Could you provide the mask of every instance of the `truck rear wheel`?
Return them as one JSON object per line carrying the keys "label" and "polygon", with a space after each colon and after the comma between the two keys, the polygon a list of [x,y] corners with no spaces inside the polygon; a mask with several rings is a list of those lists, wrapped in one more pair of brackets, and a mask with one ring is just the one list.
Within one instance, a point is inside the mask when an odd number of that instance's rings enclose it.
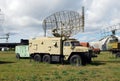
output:
{"label": "truck rear wheel", "polygon": [[20,56],[18,52],[16,55],[17,60],[18,59],[20,59]]}
{"label": "truck rear wheel", "polygon": [[71,65],[81,66],[82,64],[82,60],[80,56],[78,55],[73,55],[72,57],[71,55],[70,61],[69,61]]}
{"label": "truck rear wheel", "polygon": [[51,60],[50,55],[44,55],[42,61],[46,63],[51,63]]}
{"label": "truck rear wheel", "polygon": [[120,52],[119,52],[117,53],[116,54],[116,58],[120,57]]}
{"label": "truck rear wheel", "polygon": [[41,56],[38,54],[37,53],[34,57],[34,61],[39,62],[41,62]]}

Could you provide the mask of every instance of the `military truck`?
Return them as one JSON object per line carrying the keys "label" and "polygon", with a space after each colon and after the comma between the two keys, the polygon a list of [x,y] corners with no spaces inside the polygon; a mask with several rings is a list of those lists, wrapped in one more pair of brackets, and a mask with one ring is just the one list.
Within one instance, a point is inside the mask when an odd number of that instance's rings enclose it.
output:
{"label": "military truck", "polygon": [[114,33],[115,33],[115,30],[112,31],[113,35],[111,35],[112,38],[107,45],[109,51],[113,53],[111,54],[115,54],[116,57],[120,57],[120,43],[118,39],[118,37],[116,37]]}
{"label": "military truck", "polygon": [[108,43],[108,48],[110,52],[112,52],[113,55],[114,53],[116,57],[120,57],[120,42],[112,42]]}
{"label": "military truck", "polygon": [[66,61],[73,65],[84,65],[91,62],[91,58],[92,50],[91,50],[87,47],[80,46],[79,40],[78,42],[76,39],[71,39],[73,38],[65,39],[64,37],[60,38],[62,37],[38,37],[36,38],[30,39],[29,42],[29,51],[31,59],[33,59],[38,62],[44,62],[48,63],[55,62],[59,62],[64,63],[64,61]]}
{"label": "military truck", "polygon": [[29,58],[30,56],[28,49],[29,51],[28,46],[29,45],[19,45],[15,47],[15,51],[16,57],[17,59],[24,58]]}

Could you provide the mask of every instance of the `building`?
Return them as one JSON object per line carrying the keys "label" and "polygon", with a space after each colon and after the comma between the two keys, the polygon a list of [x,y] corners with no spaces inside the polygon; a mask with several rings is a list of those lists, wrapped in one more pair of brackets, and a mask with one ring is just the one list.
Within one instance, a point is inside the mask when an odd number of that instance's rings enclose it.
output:
{"label": "building", "polygon": [[90,42],[90,45],[96,48],[100,48],[100,50],[104,50],[102,51],[108,50],[108,43],[114,41],[120,42],[120,37],[115,35],[109,35],[111,36],[107,36],[98,41],[94,42]]}
{"label": "building", "polygon": [[21,45],[28,45],[28,43],[29,43],[27,39],[21,39],[21,42],[19,43],[0,43],[0,49],[1,51],[5,51],[10,49],[14,49],[16,47],[14,46]]}

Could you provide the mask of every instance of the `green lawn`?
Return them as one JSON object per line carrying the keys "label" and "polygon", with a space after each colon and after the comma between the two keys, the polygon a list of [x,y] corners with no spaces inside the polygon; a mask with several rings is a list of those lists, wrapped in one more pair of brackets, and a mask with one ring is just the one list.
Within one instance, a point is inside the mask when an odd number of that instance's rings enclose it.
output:
{"label": "green lawn", "polygon": [[116,60],[115,56],[114,56],[108,52],[102,52],[97,58],[93,58],[93,62],[91,64],[84,66],[79,66],[81,67],[74,66],[67,64],[61,65],[63,64],[53,64],[37,63],[33,61],[31,63],[29,59],[23,59],[17,60],[15,57],[15,56],[14,52],[0,52],[0,81],[120,81],[120,58],[117,58]]}

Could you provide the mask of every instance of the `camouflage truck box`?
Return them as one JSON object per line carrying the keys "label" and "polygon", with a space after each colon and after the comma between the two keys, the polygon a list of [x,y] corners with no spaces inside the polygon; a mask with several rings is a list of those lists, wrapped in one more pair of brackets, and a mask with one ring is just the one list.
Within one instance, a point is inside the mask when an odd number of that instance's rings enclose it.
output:
{"label": "camouflage truck box", "polygon": [[30,57],[29,51],[27,50],[29,50],[28,45],[19,45],[15,47],[16,58],[26,58]]}

